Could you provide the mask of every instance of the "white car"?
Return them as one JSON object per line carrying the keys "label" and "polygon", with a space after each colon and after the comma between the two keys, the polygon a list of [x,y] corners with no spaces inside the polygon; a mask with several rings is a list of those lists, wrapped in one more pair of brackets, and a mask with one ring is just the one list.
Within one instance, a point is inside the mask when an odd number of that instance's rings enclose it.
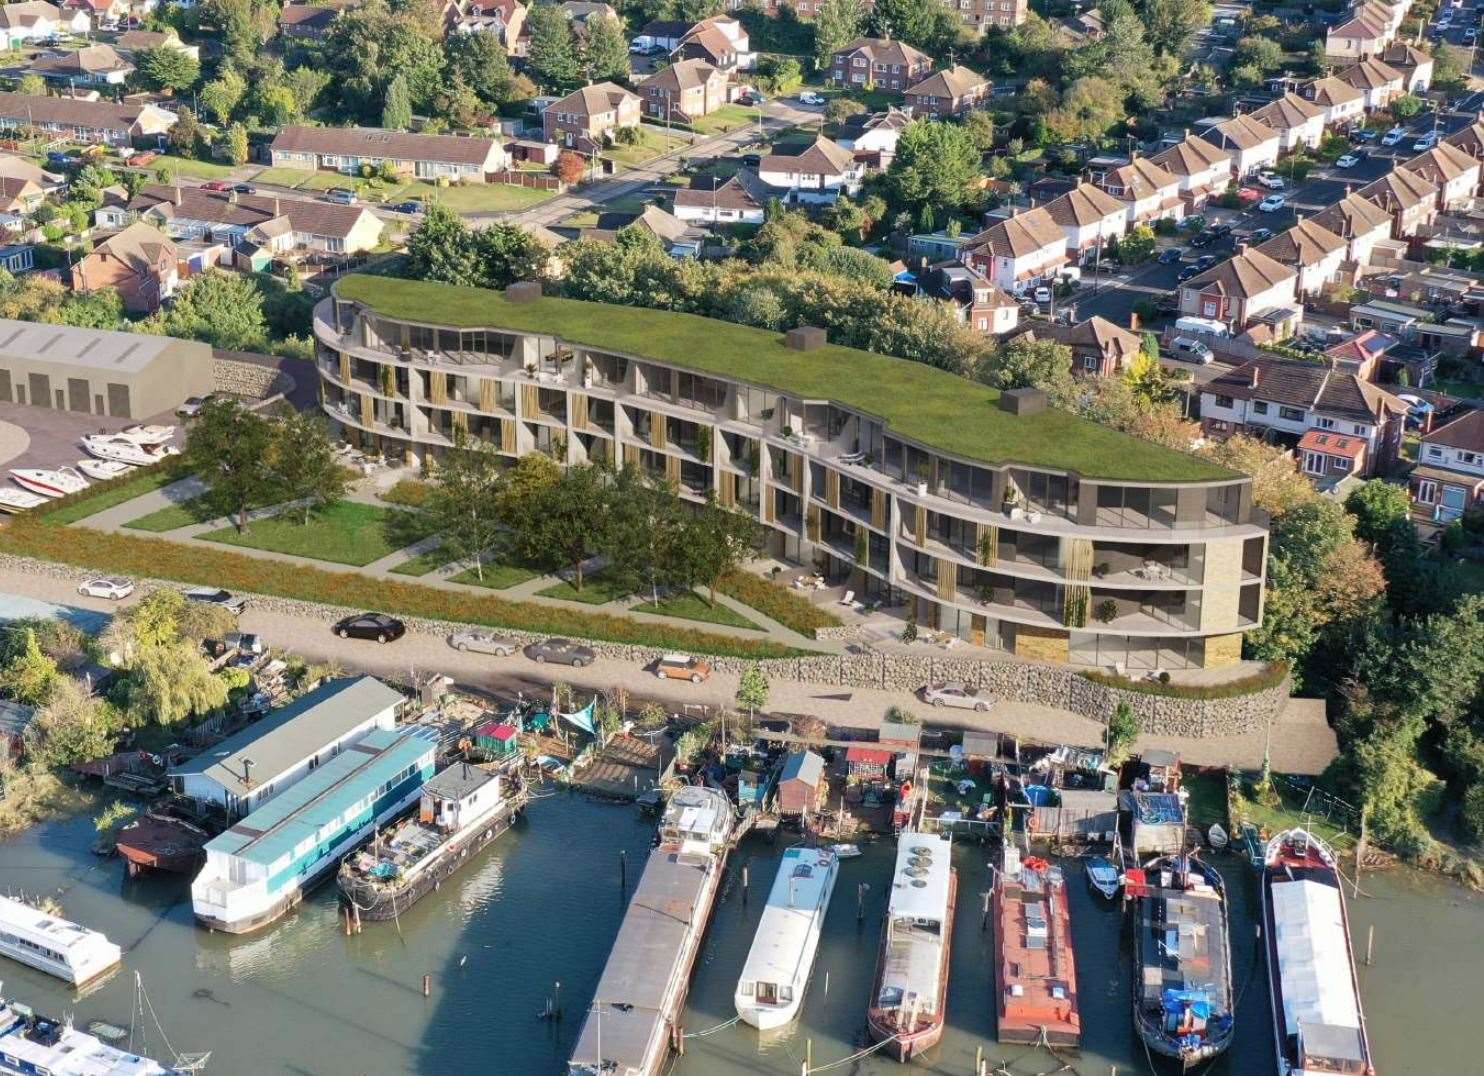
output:
{"label": "white car", "polygon": [[1436,146],[1439,140],[1438,135],[1434,132],[1429,132],[1414,142],[1412,149],[1416,152],[1424,152]]}
{"label": "white car", "polygon": [[1053,298],[1053,292],[1051,288],[1047,287],[1037,287],[1033,294],[1034,301],[1038,304],[1050,304]]}
{"label": "white car", "polygon": [[802,104],[814,106],[825,104],[825,100],[822,96],[811,91],[806,91],[798,95],[798,99]]}
{"label": "white car", "polygon": [[1265,171],[1258,174],[1256,182],[1265,188],[1276,191],[1284,190],[1286,186],[1285,180],[1281,177],[1270,171]]}
{"label": "white car", "polygon": [[1286,205],[1286,200],[1283,195],[1276,194],[1268,196],[1258,203],[1257,208],[1258,212],[1269,213],[1276,212],[1281,209]]}
{"label": "white car", "polygon": [[84,582],[78,588],[78,594],[86,596],[116,600],[121,600],[134,593],[135,585],[133,581],[119,577],[98,577]]}
{"label": "white car", "polygon": [[186,398],[176,410],[177,416],[183,418],[191,418],[195,416],[214,398],[214,394],[208,394],[200,397],[194,396]]}
{"label": "white car", "polygon": [[961,708],[982,712],[987,711],[993,702],[991,698],[981,693],[980,689],[958,682],[944,682],[925,685],[922,689],[922,699],[933,706]]}
{"label": "white car", "polygon": [[1214,356],[1210,348],[1205,344],[1190,337],[1180,336],[1172,340],[1171,348],[1174,358],[1196,363],[1202,365],[1208,365],[1214,361]]}
{"label": "white car", "polygon": [[1354,167],[1360,163],[1360,157],[1350,154],[1345,154],[1335,161],[1335,166],[1340,169],[1348,169]]}
{"label": "white car", "polygon": [[1402,142],[1408,133],[1404,128],[1398,127],[1394,127],[1381,138],[1381,144],[1385,146],[1393,146]]}

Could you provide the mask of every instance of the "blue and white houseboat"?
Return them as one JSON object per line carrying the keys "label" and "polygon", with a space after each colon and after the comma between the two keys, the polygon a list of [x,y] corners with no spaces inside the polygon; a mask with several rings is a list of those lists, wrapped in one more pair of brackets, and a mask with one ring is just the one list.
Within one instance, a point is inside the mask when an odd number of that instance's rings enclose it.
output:
{"label": "blue and white houseboat", "polygon": [[105,1043],[95,1036],[76,1029],[69,1022],[38,1015],[27,1006],[0,998],[0,1073],[9,1076],[182,1076],[199,1068],[205,1059],[187,1059],[185,1066],[168,1067],[151,1059]]}

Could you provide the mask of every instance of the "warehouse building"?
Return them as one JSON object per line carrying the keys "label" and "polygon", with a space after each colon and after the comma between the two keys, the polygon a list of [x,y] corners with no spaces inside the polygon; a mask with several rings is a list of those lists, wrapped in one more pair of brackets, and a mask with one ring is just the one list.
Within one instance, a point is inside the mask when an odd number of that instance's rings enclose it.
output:
{"label": "warehouse building", "polygon": [[211,348],[203,343],[156,336],[0,319],[0,401],[81,413],[126,418],[145,418],[173,410],[188,396],[210,393],[213,381]]}

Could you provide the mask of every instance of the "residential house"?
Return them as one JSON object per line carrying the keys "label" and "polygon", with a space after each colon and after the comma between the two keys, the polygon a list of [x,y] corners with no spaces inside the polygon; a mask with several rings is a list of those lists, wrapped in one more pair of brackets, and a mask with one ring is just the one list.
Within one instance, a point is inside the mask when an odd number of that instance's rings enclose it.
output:
{"label": "residential house", "polygon": [[510,57],[523,57],[528,53],[529,39],[527,28],[528,6],[518,0],[446,0],[444,15],[446,31],[457,33],[489,33],[502,43]]}
{"label": "residential house", "polygon": [[817,136],[814,142],[803,146],[774,146],[774,152],[762,158],[757,170],[758,177],[770,190],[771,195],[791,202],[834,202],[841,194],[854,195],[859,188],[864,174],[864,166],[847,150],[823,136]]}
{"label": "residential house", "polygon": [[749,35],[738,20],[729,16],[717,15],[700,21],[690,28],[676,45],[671,54],[671,62],[687,59],[699,59],[727,74],[750,70],[756,66],[756,56],[750,49]]}
{"label": "residential house", "polygon": [[46,196],[45,190],[38,184],[29,179],[22,178],[0,177],[0,225],[13,229],[20,229],[28,216],[41,206]]}
{"label": "residential house", "polygon": [[0,153],[0,178],[28,180],[44,190],[50,191],[58,188],[64,184],[67,178],[63,175],[49,172],[25,157],[7,153]]}
{"label": "residential house", "polygon": [[619,129],[638,127],[641,121],[642,109],[640,98],[630,91],[612,82],[601,82],[580,88],[546,108],[543,113],[543,126],[546,139],[587,152],[594,152],[611,139]]}
{"label": "residential house", "polygon": [[1323,138],[1325,126],[1325,109],[1289,90],[1280,98],[1252,113],[1252,118],[1264,124],[1279,134],[1281,151],[1290,152],[1304,148],[1313,149],[1318,147]]}
{"label": "residential house", "polygon": [[930,57],[902,41],[862,37],[857,39],[833,54],[829,77],[836,86],[859,89],[863,88],[901,93],[922,80],[931,69],[933,62]]}
{"label": "residential house", "polygon": [[1390,237],[1392,225],[1392,215],[1375,203],[1351,192],[1339,201],[1325,208],[1312,219],[1327,230],[1346,240],[1346,260],[1358,266],[1370,265],[1372,251],[1377,243]]}
{"label": "residential house", "polygon": [[1296,448],[1302,471],[1316,482],[1332,482],[1351,475],[1368,476],[1385,469],[1398,457],[1407,405],[1397,397],[1360,378],[1318,363],[1259,357],[1242,364],[1202,386],[1201,397],[1202,426],[1206,435],[1221,438],[1240,432]]}
{"label": "residential house", "polygon": [[1332,75],[1308,82],[1301,89],[1301,95],[1324,109],[1324,124],[1327,129],[1335,130],[1346,128],[1363,120],[1365,109],[1365,92]]}
{"label": "residential house", "polygon": [[1016,212],[966,240],[960,248],[960,258],[1001,288],[1016,295],[1022,294],[1028,286],[1055,276],[1068,260],[1066,233],[1044,206]]}
{"label": "residential house", "polygon": [[1399,337],[1373,329],[1366,329],[1325,349],[1323,353],[1327,362],[1334,368],[1342,372],[1353,374],[1365,381],[1375,382],[1383,358],[1388,352],[1402,343]]}
{"label": "residential house", "polygon": [[1459,417],[1422,436],[1418,449],[1416,465],[1408,479],[1414,514],[1424,520],[1444,525],[1460,518],[1469,509],[1484,503],[1484,410],[1470,410]]}
{"label": "residential house", "polygon": [[50,82],[62,83],[71,86],[118,86],[123,84],[134,71],[134,64],[108,44],[93,44],[68,52],[42,54],[35,57],[22,69],[27,73],[36,74]]}
{"label": "residential house", "polygon": [[[1467,127],[1463,128],[1444,138],[1445,143],[1461,150],[1475,161],[1484,161],[1484,121],[1477,120]],[[1484,174],[1481,174],[1479,191],[1484,191]]]}
{"label": "residential house", "polygon": [[1357,195],[1373,202],[1392,216],[1393,236],[1401,240],[1413,236],[1421,226],[1432,223],[1437,211],[1439,187],[1420,175],[1403,168],[1396,168],[1372,183],[1359,189]]}
{"label": "residential house", "polygon": [[1238,179],[1252,175],[1276,164],[1280,149],[1281,137],[1277,131],[1249,115],[1242,114],[1227,119],[1203,132],[1202,136],[1207,142],[1231,153],[1233,171]]}
{"label": "residential house", "polygon": [[291,40],[316,40],[324,38],[328,33],[335,19],[352,4],[315,2],[311,3],[289,3],[284,5],[280,12],[278,25],[283,38]]}
{"label": "residential house", "polygon": [[137,53],[158,48],[170,48],[200,62],[200,46],[185,44],[174,29],[170,28],[164,31],[129,30],[119,35],[115,43],[116,49],[122,54],[132,59]]}
{"label": "residential house", "polygon": [[1360,3],[1352,3],[1352,10],[1355,16],[1366,18],[1387,31],[1394,37],[1399,31],[1411,5],[1411,0],[1399,0],[1395,2],[1388,0],[1365,0]]}
{"label": "residential house", "polygon": [[1098,256],[1109,240],[1123,236],[1128,226],[1127,208],[1124,202],[1086,182],[1046,204],[1046,211],[1061,228],[1066,238],[1067,256],[1071,261],[1089,261]]}
{"label": "residential house", "polygon": [[1473,198],[1480,185],[1481,163],[1462,149],[1447,142],[1442,142],[1431,149],[1407,161],[1398,167],[1415,173],[1438,188],[1439,208],[1445,211],[1460,206]]}
{"label": "residential house", "polygon": [[963,25],[971,30],[974,37],[978,38],[991,28],[1005,30],[1011,29],[1025,22],[1029,9],[1029,0],[956,0],[955,8]]}
{"label": "residential house", "polygon": [[1316,295],[1337,277],[1346,257],[1348,245],[1346,240],[1313,219],[1300,219],[1297,224],[1260,245],[1255,249],[1273,260],[1296,270],[1298,274],[1296,289],[1299,295]]}
{"label": "residential house", "polygon": [[1377,330],[1410,342],[1416,339],[1419,327],[1430,320],[1431,314],[1429,310],[1405,303],[1381,299],[1372,299],[1367,302],[1352,305],[1348,311],[1351,327],[1357,330]]}
{"label": "residential house", "polygon": [[1426,92],[1432,83],[1434,64],[1433,57],[1414,45],[1404,41],[1395,41],[1380,54],[1381,62],[1402,73],[1404,80],[1404,92],[1421,95]]}
{"label": "residential house", "polygon": [[674,257],[691,257],[699,255],[706,236],[704,231],[692,227],[683,220],[658,206],[650,204],[637,213],[612,213],[600,214],[597,227],[579,230],[579,238],[613,242],[622,231],[632,228],[656,237],[667,253]]}
{"label": "residential house", "polygon": [[489,173],[503,169],[507,163],[501,141],[493,138],[396,132],[375,128],[346,128],[291,125],[281,129],[270,146],[271,162],[274,167],[332,171],[355,175],[366,165],[378,171],[388,167],[400,176],[432,181],[442,178],[456,182],[484,183]]}
{"label": "residential house", "polygon": [[988,79],[965,67],[956,64],[949,67],[931,72],[924,79],[908,88],[905,95],[905,103],[918,116],[956,116],[980,106],[989,95],[991,86]]}
{"label": "residential house", "polygon": [[133,145],[163,146],[166,134],[176,121],[176,114],[154,105],[137,103],[114,104],[110,102],[0,92],[0,130],[37,129],[76,141],[126,147]]}
{"label": "residential house", "polygon": [[1373,111],[1387,107],[1394,99],[1405,93],[1405,78],[1402,73],[1376,58],[1369,58],[1356,63],[1340,72],[1338,78],[1364,94],[1364,107],[1366,111]]}
{"label": "residential house", "polygon": [[876,169],[885,170],[894,156],[900,134],[914,118],[910,112],[890,106],[885,111],[859,115],[847,121],[838,128],[834,140],[843,147],[851,150],[859,160]]}
{"label": "residential house", "polygon": [[100,243],[71,268],[71,285],[75,291],[86,293],[108,287],[118,290],[125,310],[134,313],[152,313],[175,291],[178,281],[176,244],[152,225],[140,222],[132,224]]}
{"label": "residential house", "polygon": [[1059,325],[1039,326],[1033,331],[1037,337],[1054,339],[1070,348],[1072,355],[1072,373],[1079,376],[1111,377],[1123,373],[1141,352],[1142,342],[1140,335],[1099,316],[1095,316],[1069,326]]}
{"label": "residential house", "polygon": [[745,179],[746,172],[724,179],[714,176],[696,177],[688,188],[677,188],[674,197],[673,213],[679,219],[686,222],[762,224],[765,216],[765,201],[750,190]]}
{"label": "residential house", "polygon": [[713,112],[727,103],[728,91],[728,78],[725,72],[700,59],[683,59],[640,81],[637,88],[645,114],[658,119],[688,124]]}
{"label": "residential house", "polygon": [[[170,238],[181,241],[207,238],[225,242],[234,249],[242,242],[252,242],[269,255],[300,251],[336,255],[357,253],[375,248],[380,239],[384,222],[366,207],[341,205],[323,200],[211,191],[198,187],[146,185],[128,203],[123,212],[158,226]],[[274,224],[282,219],[286,226]]]}
{"label": "residential house", "polygon": [[1233,155],[1198,136],[1188,134],[1181,142],[1152,156],[1150,160],[1178,178],[1180,183],[1180,193],[1190,212],[1202,205],[1210,198],[1224,192],[1231,184]]}
{"label": "residential house", "polygon": [[907,251],[908,259],[923,264],[958,260],[962,248],[971,237],[961,233],[950,235],[945,229],[930,233],[919,233],[908,236]]}
{"label": "residential house", "polygon": [[11,3],[0,6],[0,30],[4,33],[8,48],[14,50],[25,44],[44,41],[60,33],[85,34],[92,28],[87,13],[79,11],[64,12],[56,6],[43,0],[30,0],[30,2]]}
{"label": "residential house", "polygon": [[956,260],[926,267],[915,275],[916,295],[946,303],[954,310],[960,322],[983,334],[999,336],[1012,332],[1018,325],[1020,303],[973,268]]}
{"label": "residential house", "polygon": [[1093,8],[1057,23],[1057,33],[1074,46],[1084,44],[1102,39],[1107,34],[1107,23],[1100,10]]}
{"label": "residential house", "polygon": [[1197,316],[1225,323],[1238,334],[1255,323],[1259,317],[1272,311],[1292,309],[1296,304],[1297,271],[1260,251],[1240,248],[1235,256],[1192,278],[1180,285],[1180,310],[1182,314]]}
{"label": "residential house", "polygon": [[1136,157],[1129,162],[1096,175],[1095,182],[1100,189],[1125,203],[1129,227],[1165,219],[1181,219],[1184,214],[1184,205],[1180,196],[1180,178],[1150,158]]}
{"label": "residential house", "polygon": [[644,25],[631,41],[633,49],[649,52],[663,51],[668,54],[676,49],[682,40],[693,28],[696,24],[686,20],[652,20]]}
{"label": "residential house", "polygon": [[1377,55],[1389,45],[1393,38],[1393,32],[1388,26],[1366,15],[1355,15],[1330,28],[1326,33],[1325,44],[1326,59],[1335,60],[1358,60]]}

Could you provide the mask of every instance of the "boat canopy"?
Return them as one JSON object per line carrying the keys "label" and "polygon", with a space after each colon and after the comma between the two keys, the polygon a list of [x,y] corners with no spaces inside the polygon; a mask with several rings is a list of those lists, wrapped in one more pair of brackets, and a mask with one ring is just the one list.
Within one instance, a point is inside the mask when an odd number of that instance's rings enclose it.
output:
{"label": "boat canopy", "polygon": [[1360,1019],[1339,890],[1334,886],[1311,880],[1283,881],[1275,878],[1271,884],[1272,904],[1286,1028],[1287,1034],[1299,1034],[1302,1025],[1310,1036],[1322,1025],[1359,1029]]}

